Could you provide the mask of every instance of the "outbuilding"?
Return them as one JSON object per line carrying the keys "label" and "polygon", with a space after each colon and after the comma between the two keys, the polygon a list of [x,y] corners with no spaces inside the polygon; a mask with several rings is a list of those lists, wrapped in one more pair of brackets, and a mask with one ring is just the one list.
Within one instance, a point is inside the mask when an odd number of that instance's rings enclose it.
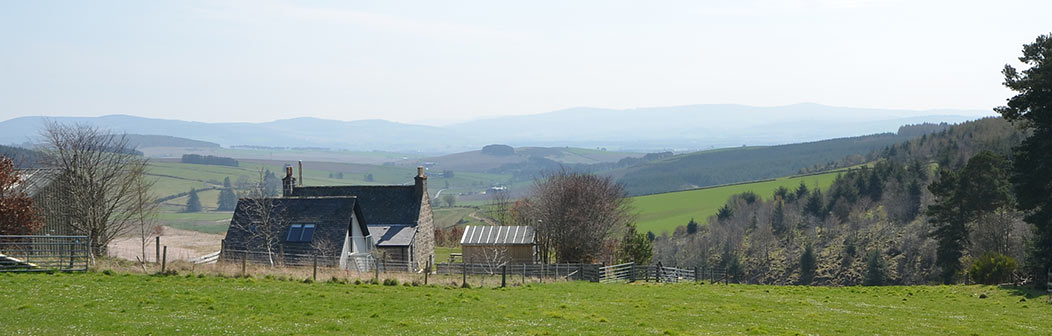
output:
{"label": "outbuilding", "polygon": [[464,262],[469,263],[499,264],[503,263],[512,264],[532,264],[537,262],[536,232],[534,228],[529,226],[467,226],[461,240],[462,253]]}

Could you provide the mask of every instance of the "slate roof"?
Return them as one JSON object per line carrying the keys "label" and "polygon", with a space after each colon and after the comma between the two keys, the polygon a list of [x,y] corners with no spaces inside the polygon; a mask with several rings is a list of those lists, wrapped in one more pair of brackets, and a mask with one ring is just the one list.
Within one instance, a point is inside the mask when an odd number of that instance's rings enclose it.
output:
{"label": "slate roof", "polygon": [[[362,211],[355,197],[290,197],[288,198],[271,198],[264,200],[275,206],[276,211],[282,211],[285,217],[277,235],[278,243],[284,243],[291,224],[316,224],[313,241],[327,240],[335,246],[342,246],[355,213],[362,219]],[[243,229],[249,227],[252,220],[248,210],[252,200],[240,199],[231,221],[231,225],[226,237],[226,241],[233,249],[254,249],[265,248],[257,242],[249,242],[251,235]],[[367,231],[366,223],[363,219],[360,223],[363,232]]]}
{"label": "slate roof", "polygon": [[408,225],[369,225],[368,228],[370,234],[378,247],[385,247],[408,246],[412,245],[417,230],[413,227]]}
{"label": "slate roof", "polygon": [[532,245],[535,241],[535,228],[528,226],[467,226],[462,237],[461,242],[461,246],[498,245]]}
{"label": "slate roof", "polygon": [[58,169],[40,168],[34,168],[32,169],[19,169],[17,172],[22,180],[19,186],[28,196],[33,197],[39,192],[45,188],[57,177],[60,172]]}
{"label": "slate roof", "polygon": [[367,186],[311,186],[294,188],[291,196],[355,196],[364,211],[364,221],[371,224],[391,224],[416,225],[419,218],[419,213],[421,205],[421,197],[416,197],[413,185],[371,185]]}

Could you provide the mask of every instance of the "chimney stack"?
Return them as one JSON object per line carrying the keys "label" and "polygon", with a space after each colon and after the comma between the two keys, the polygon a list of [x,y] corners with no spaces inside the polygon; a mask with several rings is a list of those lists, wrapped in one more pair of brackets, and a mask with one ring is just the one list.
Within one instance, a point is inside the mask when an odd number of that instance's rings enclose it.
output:
{"label": "chimney stack", "polygon": [[282,189],[282,193],[284,197],[288,197],[292,195],[294,187],[297,179],[293,176],[293,167],[290,165],[286,165],[285,170],[286,176],[282,180],[283,187]]}
{"label": "chimney stack", "polygon": [[415,186],[414,191],[416,197],[427,197],[427,177],[424,172],[424,166],[418,166],[418,175],[414,178],[415,182]]}

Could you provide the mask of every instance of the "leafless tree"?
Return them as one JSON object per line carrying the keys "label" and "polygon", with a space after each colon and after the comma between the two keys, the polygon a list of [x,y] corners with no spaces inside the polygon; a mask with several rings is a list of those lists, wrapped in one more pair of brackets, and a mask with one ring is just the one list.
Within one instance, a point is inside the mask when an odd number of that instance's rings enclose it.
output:
{"label": "leafless tree", "polygon": [[490,206],[492,207],[493,215],[493,219],[500,225],[508,225],[511,220],[511,216],[510,212],[512,203],[508,191],[493,191],[491,194],[491,202]]}
{"label": "leafless tree", "polygon": [[604,242],[609,238],[615,230],[632,222],[634,218],[629,207],[629,201],[622,186],[614,182],[611,178],[566,171],[560,171],[536,182],[529,197],[529,218],[536,220],[539,249],[541,260],[547,262],[554,258],[558,262],[589,262],[598,259]]}
{"label": "leafless tree", "polygon": [[[266,172],[262,167],[258,173],[258,181],[246,193],[245,197],[239,201],[238,206],[244,217],[232,221],[232,228],[242,232],[247,236],[246,243],[261,246],[265,251],[269,265],[275,265],[275,254],[281,231],[288,223],[287,209],[279,202],[267,197],[265,177]],[[245,249],[250,248],[245,245]]]}
{"label": "leafless tree", "polygon": [[502,267],[508,264],[509,258],[507,246],[495,245],[493,246],[481,246],[475,247],[480,251],[470,262],[478,265],[482,268],[484,273],[481,279],[481,285],[485,287],[485,280],[487,276],[492,276],[502,269]]}
{"label": "leafless tree", "polygon": [[334,265],[339,263],[340,256],[343,246],[337,244],[331,240],[327,239],[315,239],[311,241],[311,246],[320,259],[327,260],[327,262]]}
{"label": "leafless tree", "polygon": [[93,126],[85,125],[70,125],[48,122],[42,133],[47,142],[44,149],[46,164],[61,170],[60,181],[61,195],[68,198],[61,211],[72,220],[73,229],[89,236],[92,254],[96,256],[105,255],[108,244],[116,237],[129,231],[136,223],[135,193],[136,181],[145,171],[147,160],[137,154],[124,135],[117,135]]}
{"label": "leafless tree", "polygon": [[159,199],[152,191],[154,185],[157,180],[147,179],[144,171],[140,171],[146,167],[138,166],[132,169],[141,170],[132,173],[134,177],[133,198],[129,210],[136,215],[135,220],[139,235],[141,246],[142,257],[141,261],[146,262],[146,249],[148,244],[155,237],[159,235],[157,228],[159,227],[157,219],[160,203],[156,201]]}

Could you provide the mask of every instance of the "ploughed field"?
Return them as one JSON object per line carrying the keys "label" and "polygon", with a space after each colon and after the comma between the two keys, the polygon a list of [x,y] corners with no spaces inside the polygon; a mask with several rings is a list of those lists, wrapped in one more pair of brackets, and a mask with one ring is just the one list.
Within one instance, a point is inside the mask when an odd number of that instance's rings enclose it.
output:
{"label": "ploughed field", "polygon": [[1052,335],[1052,306],[1041,292],[991,286],[821,287],[692,284],[607,284],[576,282],[537,284],[504,288],[461,289],[444,286],[407,287],[329,282],[312,282],[212,277],[158,276],[90,272],[79,274],[0,274],[0,327],[4,334],[390,334],[666,334],[932,334],[997,335],[1010,334]]}

